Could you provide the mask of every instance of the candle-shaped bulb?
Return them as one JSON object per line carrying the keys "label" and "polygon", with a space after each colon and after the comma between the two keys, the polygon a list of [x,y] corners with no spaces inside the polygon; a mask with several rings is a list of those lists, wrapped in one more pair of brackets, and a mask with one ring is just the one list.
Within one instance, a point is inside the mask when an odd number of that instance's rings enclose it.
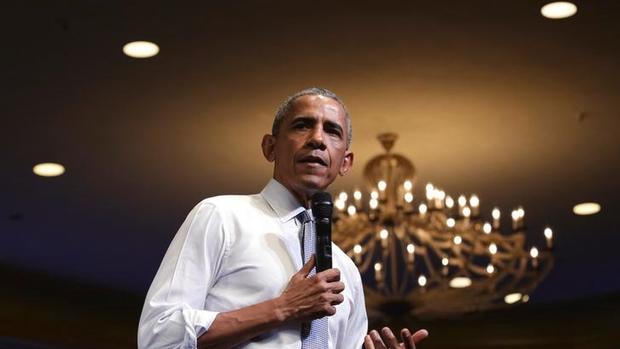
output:
{"label": "candle-shaped bulb", "polygon": [[447,196],[445,200],[446,207],[450,209],[454,206],[454,199],[452,197],[448,196]]}
{"label": "candle-shaped bulb", "polygon": [[456,245],[460,245],[462,242],[462,237],[460,235],[456,235],[455,237],[454,235],[453,241]]}
{"label": "candle-shaped bulb", "polygon": [[501,214],[499,208],[495,207],[492,211],[492,215],[493,219],[498,220],[500,219]]}
{"label": "candle-shaped bulb", "polygon": [[492,231],[492,227],[490,223],[486,222],[483,225],[483,232],[486,234],[490,234]]}
{"label": "candle-shaped bulb", "polygon": [[516,222],[519,218],[520,216],[518,211],[517,210],[513,210],[511,213],[511,215],[513,222]]}
{"label": "candle-shaped bulb", "polygon": [[412,193],[411,192],[407,192],[406,194],[405,192],[404,198],[407,203],[411,203],[413,201],[414,197]]}
{"label": "candle-shaped bulb", "polygon": [[443,257],[441,262],[443,266],[448,266],[449,262],[449,259],[447,257]]}
{"label": "candle-shaped bulb", "polygon": [[426,213],[428,208],[427,207],[425,204],[420,204],[419,207],[419,212],[422,216],[423,215]]}
{"label": "candle-shaped bulb", "polygon": [[530,256],[535,259],[539,256],[539,252],[537,248],[536,247],[532,247],[530,250]]}
{"label": "candle-shaped bulb", "polygon": [[418,284],[422,287],[424,287],[425,286],[427,282],[427,278],[423,275],[420,275],[418,279]]}
{"label": "candle-shaped bulb", "polygon": [[353,252],[356,254],[361,254],[363,250],[362,246],[358,244],[356,244],[353,249]]}
{"label": "candle-shaped bulb", "polygon": [[349,205],[347,209],[348,214],[351,216],[355,215],[356,213],[356,207],[353,205]]}
{"label": "candle-shaped bulb", "polygon": [[479,203],[479,199],[477,195],[474,194],[470,197],[469,202],[471,207],[479,207],[480,201]]}
{"label": "candle-shaped bulb", "polygon": [[463,211],[463,215],[465,218],[469,218],[471,214],[471,210],[468,206],[464,207],[462,213]]}
{"label": "candle-shaped bulb", "polygon": [[378,262],[374,264],[374,266],[375,272],[376,270],[378,272],[382,270],[382,264]]}
{"label": "candle-shaped bulb", "polygon": [[460,207],[464,207],[466,205],[467,201],[466,197],[464,195],[460,195],[458,199],[459,208]]}
{"label": "candle-shaped bulb", "polygon": [[446,225],[450,228],[454,228],[455,224],[455,219],[453,218],[448,218],[446,221]]}
{"label": "candle-shaped bulb", "polygon": [[386,181],[382,180],[380,180],[377,185],[377,188],[382,192],[386,190],[387,186],[387,185]]}
{"label": "candle-shaped bulb", "polygon": [[338,198],[341,200],[346,202],[346,201],[348,198],[348,194],[345,192],[343,191],[339,193]]}
{"label": "candle-shaped bulb", "polygon": [[387,239],[389,235],[389,234],[388,230],[384,229],[383,228],[380,232],[380,238],[383,240]]}
{"label": "candle-shaped bulb", "polygon": [[523,207],[520,206],[517,210],[518,216],[519,218],[523,219],[525,214]]}
{"label": "candle-shaped bulb", "polygon": [[362,196],[362,194],[360,190],[355,190],[353,195],[355,200],[361,200]]}
{"label": "candle-shaped bulb", "polygon": [[551,228],[547,227],[544,230],[544,237],[545,235],[546,239],[551,240],[553,237],[553,232]]}
{"label": "candle-shaped bulb", "polygon": [[334,201],[334,204],[339,211],[343,211],[345,209],[346,205],[346,203],[338,198]]}
{"label": "candle-shaped bulb", "polygon": [[407,252],[410,254],[414,254],[415,250],[415,245],[411,243],[407,245]]}
{"label": "candle-shaped bulb", "polygon": [[406,180],[403,184],[404,189],[407,191],[411,191],[413,187],[413,184],[411,180]]}
{"label": "candle-shaped bulb", "polygon": [[495,270],[494,266],[492,265],[494,264],[488,264],[486,268],[486,270],[488,274],[492,274]]}
{"label": "candle-shaped bulb", "polygon": [[375,190],[373,190],[370,195],[372,199],[378,199],[379,197],[379,193]]}
{"label": "candle-shaped bulb", "polygon": [[371,198],[369,202],[369,205],[370,209],[377,209],[378,205],[378,200],[375,198]]}
{"label": "candle-shaped bulb", "polygon": [[493,255],[497,253],[498,249],[496,244],[495,243],[491,243],[489,246],[489,252]]}

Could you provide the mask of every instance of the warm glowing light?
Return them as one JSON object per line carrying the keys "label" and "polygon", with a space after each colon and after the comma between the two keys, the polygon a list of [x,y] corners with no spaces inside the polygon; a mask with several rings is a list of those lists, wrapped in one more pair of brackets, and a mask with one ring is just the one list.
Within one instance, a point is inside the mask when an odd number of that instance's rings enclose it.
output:
{"label": "warm glowing light", "polygon": [[452,197],[448,196],[447,196],[445,200],[446,207],[448,208],[452,208],[454,205],[454,199]]}
{"label": "warm glowing light", "polygon": [[453,218],[448,218],[446,221],[446,223],[449,228],[453,228],[455,225],[455,219]]}
{"label": "warm glowing light", "polygon": [[444,200],[446,196],[445,191],[441,190],[436,190],[435,193],[434,197],[438,198],[440,200]]}
{"label": "warm glowing light", "polygon": [[369,202],[369,207],[374,210],[375,209],[377,209],[378,205],[378,200],[376,198],[372,198]]}
{"label": "warm glowing light", "polygon": [[337,209],[341,211],[345,209],[346,205],[346,203],[338,198],[334,201],[334,205],[335,205]]}
{"label": "warm glowing light", "polygon": [[443,257],[441,262],[443,266],[448,266],[449,262],[449,259],[447,257]]}
{"label": "warm glowing light", "polygon": [[374,266],[375,271],[381,271],[382,269],[382,264],[380,263],[375,263]]}
{"label": "warm glowing light", "polygon": [[486,234],[490,234],[492,230],[492,225],[490,223],[486,222],[485,222],[483,226],[483,232]]}
{"label": "warm glowing light", "polygon": [[362,194],[360,190],[355,190],[353,195],[355,200],[361,200],[362,196]]}
{"label": "warm glowing light", "polygon": [[410,244],[407,245],[407,251],[409,254],[413,254],[415,251],[415,245],[410,243]]}
{"label": "warm glowing light", "polygon": [[577,6],[570,2],[559,1],[561,2],[554,2],[544,5],[541,9],[541,14],[545,17],[551,19],[561,19],[570,17],[576,14],[577,10]]}
{"label": "warm glowing light", "polygon": [[590,215],[598,213],[601,209],[601,207],[598,203],[592,202],[585,202],[587,203],[582,203],[574,206],[573,209],[574,214],[579,215]]}
{"label": "warm glowing light", "polygon": [[498,249],[496,244],[495,243],[491,243],[488,248],[490,253],[494,255],[495,254],[497,253]]}
{"label": "warm glowing light", "polygon": [[480,202],[479,201],[479,197],[478,199],[477,195],[473,194],[470,198],[469,202],[471,207],[478,207]]}
{"label": "warm glowing light", "polygon": [[471,209],[468,207],[464,207],[463,210],[463,216],[467,218],[469,218],[471,214]]}
{"label": "warm glowing light", "polygon": [[462,237],[460,235],[456,235],[455,237],[454,235],[453,241],[456,245],[460,245],[462,242]]}
{"label": "warm glowing light", "polygon": [[533,258],[537,258],[539,256],[539,252],[537,248],[536,247],[532,247],[530,250],[530,256]]}
{"label": "warm glowing light", "polygon": [[527,295],[523,295],[522,298],[522,302],[526,303],[527,302],[529,301],[529,296]]}
{"label": "warm glowing light", "polygon": [[63,165],[56,163],[41,163],[33,166],[33,171],[36,175],[46,177],[53,177],[62,175],[66,171]]}
{"label": "warm glowing light", "polygon": [[548,239],[552,239],[553,235],[553,232],[551,228],[547,227],[544,230],[544,236]]}
{"label": "warm glowing light", "polygon": [[419,210],[420,214],[424,214],[426,213],[428,208],[427,207],[425,204],[420,204],[419,206]]}
{"label": "warm glowing light", "polygon": [[466,205],[467,201],[466,197],[464,195],[460,195],[458,199],[458,203],[461,207]]}
{"label": "warm glowing light", "polygon": [[517,210],[513,210],[511,213],[511,214],[513,221],[516,221],[520,216]]}
{"label": "warm glowing light", "polygon": [[411,203],[412,202],[414,197],[412,193],[408,192],[406,194],[405,192],[404,198],[407,203]]}
{"label": "warm glowing light", "polygon": [[491,274],[494,273],[495,269],[493,265],[492,264],[488,264],[486,268],[487,273]]}
{"label": "warm glowing light", "polygon": [[509,304],[513,304],[519,301],[522,297],[521,293],[513,293],[506,295],[504,298],[505,303]]}
{"label": "warm glowing light", "polygon": [[425,191],[428,192],[432,192],[434,191],[434,187],[432,183],[427,183],[425,187]]}
{"label": "warm glowing light", "polygon": [[135,58],[147,58],[155,56],[159,53],[159,47],[154,43],[146,41],[134,41],[136,42],[131,42],[124,45],[122,50],[127,56]]}
{"label": "warm glowing light", "polygon": [[498,209],[497,207],[492,210],[492,217],[495,219],[499,219],[501,215],[499,208]]}
{"label": "warm glowing light", "polygon": [[521,207],[520,206],[517,210],[517,211],[519,218],[524,218],[525,213],[523,208]]}
{"label": "warm glowing light", "polygon": [[344,192],[340,192],[338,197],[341,201],[345,201],[346,202],[348,198],[348,194],[347,193],[343,191]]}
{"label": "warm glowing light", "polygon": [[387,183],[383,180],[380,180],[377,185],[377,186],[380,192],[381,191],[385,191],[387,187]]}
{"label": "warm glowing light", "polygon": [[351,216],[356,214],[356,207],[353,205],[349,205],[347,209],[348,214],[351,215]]}
{"label": "warm glowing light", "polygon": [[361,245],[357,244],[356,244],[353,249],[354,253],[359,254],[363,251],[361,250],[363,250]]}
{"label": "warm glowing light", "polygon": [[371,198],[374,199],[378,199],[379,197],[379,195],[377,191],[373,190],[370,195],[371,195]]}
{"label": "warm glowing light", "polygon": [[406,180],[403,185],[405,190],[407,191],[411,191],[413,187],[413,185],[412,181],[408,180]]}
{"label": "warm glowing light", "polygon": [[386,229],[382,229],[380,232],[380,238],[384,240],[388,238],[389,233]]}
{"label": "warm glowing light", "polygon": [[423,275],[420,275],[418,279],[418,284],[423,287],[425,286],[427,282],[427,278]]}
{"label": "warm glowing light", "polygon": [[455,277],[449,282],[450,287],[455,288],[465,288],[470,286],[472,282],[470,278],[464,277]]}

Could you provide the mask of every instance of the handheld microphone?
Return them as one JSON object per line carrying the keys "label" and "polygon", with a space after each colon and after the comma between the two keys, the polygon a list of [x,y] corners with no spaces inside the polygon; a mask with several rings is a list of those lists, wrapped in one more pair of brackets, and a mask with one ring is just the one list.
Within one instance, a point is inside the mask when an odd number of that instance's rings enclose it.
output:
{"label": "handheld microphone", "polygon": [[315,218],[316,238],[316,267],[317,273],[328,269],[332,268],[331,232],[332,207],[333,208],[331,193],[325,192],[317,192],[312,197],[312,213]]}

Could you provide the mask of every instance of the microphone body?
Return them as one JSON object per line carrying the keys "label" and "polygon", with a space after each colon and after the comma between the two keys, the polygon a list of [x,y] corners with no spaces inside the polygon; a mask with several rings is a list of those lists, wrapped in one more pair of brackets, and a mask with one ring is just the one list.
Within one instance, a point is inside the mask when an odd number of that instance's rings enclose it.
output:
{"label": "microphone body", "polygon": [[332,211],[333,207],[331,195],[327,192],[317,192],[312,197],[312,212],[315,219],[316,243],[316,273],[332,268],[331,229]]}

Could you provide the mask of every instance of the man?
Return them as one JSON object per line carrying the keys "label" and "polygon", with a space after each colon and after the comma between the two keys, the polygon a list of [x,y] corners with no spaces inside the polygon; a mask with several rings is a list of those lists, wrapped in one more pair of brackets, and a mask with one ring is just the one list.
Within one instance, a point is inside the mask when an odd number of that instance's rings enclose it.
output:
{"label": "man", "polygon": [[[305,226],[300,217],[306,217],[309,200],[315,192],[325,190],[337,177],[345,175],[353,165],[353,154],[349,148],[351,141],[351,120],[342,101],[332,92],[317,87],[299,92],[286,100],[279,109],[273,123],[272,134],[263,136],[262,150],[266,159],[274,164],[273,178],[260,194],[247,196],[220,196],[204,200],[191,211],[170,246],[147,295],[139,326],[138,341],[139,348],[258,348],[349,349],[412,348],[428,334],[424,329],[412,335],[406,328],[401,333],[403,344],[399,342],[389,328],[367,333],[367,320],[359,271],[345,253],[333,244],[333,268],[314,275],[315,258],[303,261],[303,237]],[[308,337],[318,336],[318,346],[310,346]],[[324,333],[316,333],[323,325]]]}

